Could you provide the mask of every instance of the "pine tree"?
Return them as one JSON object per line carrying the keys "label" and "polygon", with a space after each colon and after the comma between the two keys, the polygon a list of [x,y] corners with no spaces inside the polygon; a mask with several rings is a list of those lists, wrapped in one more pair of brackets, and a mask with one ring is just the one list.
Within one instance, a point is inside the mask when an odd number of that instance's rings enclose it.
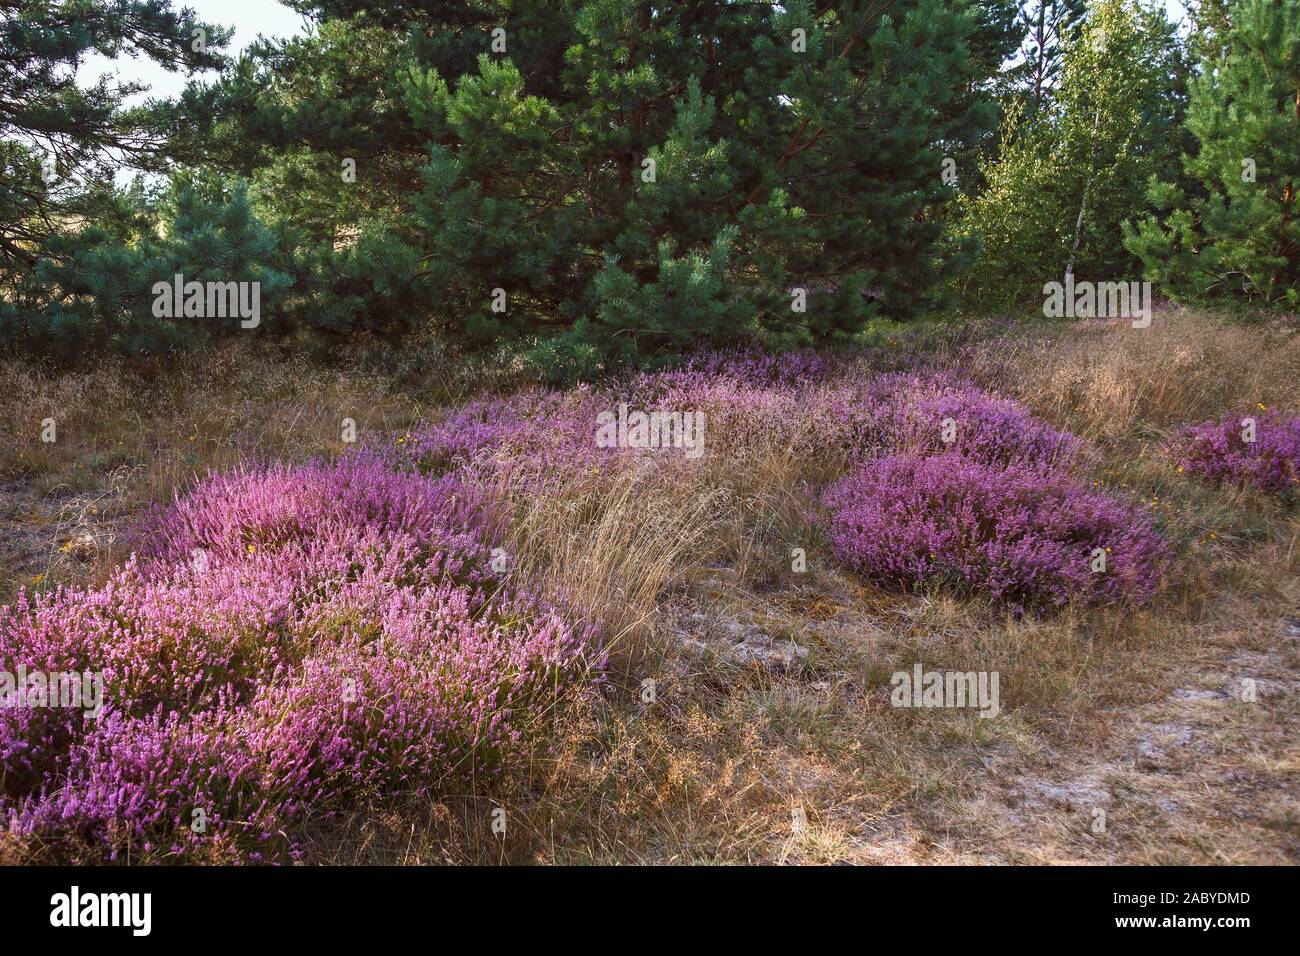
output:
{"label": "pine tree", "polygon": [[38,307],[0,310],[0,338],[61,358],[104,352],[144,353],[191,346],[238,332],[240,318],[157,316],[155,286],[158,282],[172,283],[178,273],[188,282],[257,283],[261,309],[273,312],[293,284],[292,263],[279,261],[284,247],[275,234],[255,218],[245,184],[227,186],[210,176],[175,178],[157,206],[161,236],[151,227],[127,242],[101,226],[51,235],[29,278],[18,286],[22,302],[39,302]]}
{"label": "pine tree", "polygon": [[[654,364],[688,347],[755,337],[778,346],[845,340],[876,315],[906,318],[928,307],[952,263],[939,259],[943,211],[953,192],[940,178],[941,161],[981,142],[995,116],[971,51],[996,56],[1000,1],[910,0],[884,7],[864,1],[825,6],[690,2],[657,6],[640,0],[390,3],[376,9],[350,0],[302,0],[298,7],[322,20],[314,37],[258,47],[216,87],[195,91],[191,100],[217,119],[206,129],[217,159],[253,177],[262,215],[272,223],[295,216],[270,185],[288,178],[312,191],[292,204],[317,211],[308,219],[317,241],[352,242],[362,206],[385,224],[394,254],[413,248],[421,259],[410,301],[423,303],[451,340],[506,347],[558,375],[586,375],[618,363]],[[334,173],[348,157],[356,161],[355,191]]]}
{"label": "pine tree", "polygon": [[139,84],[119,84],[107,76],[90,85],[78,82],[77,70],[88,54],[147,56],[172,71],[219,67],[224,61],[220,53],[231,32],[197,20],[192,10],[174,10],[168,0],[7,0],[0,4],[0,272],[0,286],[20,281],[33,268],[50,235],[71,220],[112,215],[113,191],[85,183],[111,181],[114,171],[126,162],[139,169],[161,169],[166,135],[178,116],[170,103],[158,102],[128,107],[125,99],[145,89]]}
{"label": "pine tree", "polygon": [[1051,102],[1059,81],[1064,52],[1071,33],[1082,20],[1085,9],[1085,0],[1030,0],[1020,9],[1020,23],[1025,36],[1020,48],[1019,63],[1009,71],[1015,89],[1023,94],[1027,113],[1031,118]]}
{"label": "pine tree", "polygon": [[1190,188],[1168,180],[1152,182],[1149,197],[1163,217],[1149,216],[1126,229],[1127,246],[1144,261],[1147,276],[1175,297],[1234,296],[1300,307],[1300,216],[1295,195],[1300,184],[1300,0],[1239,0],[1230,7],[1225,57],[1213,43],[1191,88],[1186,125],[1197,141],[1194,153],[1184,156],[1184,172]]}
{"label": "pine tree", "polygon": [[1231,27],[1231,10],[1234,0],[1198,0],[1189,4],[1191,27],[1189,42],[1190,53],[1197,63],[1221,60],[1226,56],[1228,48],[1228,37]]}
{"label": "pine tree", "polygon": [[125,168],[156,172],[167,167],[169,135],[180,117],[175,104],[157,100],[130,107],[126,101],[145,87],[104,76],[89,84],[77,71],[89,54],[146,56],[172,71],[219,67],[231,31],[202,22],[188,9],[175,10],[168,0],[6,0],[0,3],[0,342],[49,345],[48,335],[69,355],[119,335],[118,325],[98,326],[100,314],[115,315],[148,290],[128,284],[139,276],[135,244],[151,233],[153,210],[140,179],[123,192],[112,185],[116,171]]}

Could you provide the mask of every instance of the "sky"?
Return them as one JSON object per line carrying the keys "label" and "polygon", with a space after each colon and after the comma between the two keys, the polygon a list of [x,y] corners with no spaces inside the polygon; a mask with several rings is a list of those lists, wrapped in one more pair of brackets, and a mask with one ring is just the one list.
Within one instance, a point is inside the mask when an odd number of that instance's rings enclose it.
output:
{"label": "sky", "polygon": [[[224,52],[232,56],[243,50],[260,35],[283,38],[305,33],[303,16],[275,0],[175,0],[173,7],[189,7],[195,10],[202,21],[236,29],[234,36]],[[170,98],[179,94],[190,78],[182,72],[168,72],[146,57],[133,58],[121,56],[113,60],[93,54],[84,60],[78,75],[78,82],[90,82],[105,73],[116,73],[122,82],[142,81],[150,86],[149,97]]]}

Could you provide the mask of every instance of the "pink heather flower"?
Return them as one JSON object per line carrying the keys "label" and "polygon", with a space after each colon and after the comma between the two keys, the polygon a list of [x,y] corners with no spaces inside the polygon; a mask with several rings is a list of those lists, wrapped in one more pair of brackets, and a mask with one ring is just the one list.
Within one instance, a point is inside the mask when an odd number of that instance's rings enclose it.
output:
{"label": "pink heather flower", "polygon": [[[985,592],[1001,603],[1020,608],[1061,606],[1071,600],[1144,602],[1152,597],[1169,562],[1170,550],[1143,513],[1117,500],[1085,488],[1066,476],[1042,473],[1022,466],[997,467],[958,456],[905,454],[867,462],[828,489],[823,498],[829,513],[829,534],[835,556],[853,570],[887,585],[914,588],[949,586],[964,593]],[[1093,571],[1094,548],[1105,552],[1105,571]]]}
{"label": "pink heather flower", "polygon": [[817,398],[826,407],[824,436],[828,445],[839,448],[856,460],[901,452],[956,455],[989,465],[1016,465],[1040,471],[1069,471],[1082,465],[1092,454],[1083,441],[1034,417],[1019,403],[985,393],[950,376],[935,374],[894,373],[861,380],[851,379],[829,385]]}
{"label": "pink heather flower", "polygon": [[[1283,415],[1271,410],[1255,409],[1184,428],[1173,440],[1172,449],[1181,469],[1186,473],[1215,483],[1255,489],[1274,494],[1293,494],[1300,485],[1300,417]],[[1254,442],[1245,441],[1247,418],[1254,421]]]}
{"label": "pink heather flower", "polygon": [[[0,810],[9,828],[78,859],[114,858],[128,848],[167,847],[180,856],[202,847],[249,859],[292,857],[301,825],[371,798],[465,785],[518,759],[542,738],[557,697],[587,688],[602,666],[597,631],[585,618],[493,578],[487,568],[486,523],[476,495],[455,478],[428,479],[361,454],[329,465],[247,467],[209,478],[136,529],[141,551],[99,588],[20,596],[0,613],[0,667],[101,672],[106,706],[98,720],[70,708],[0,708]],[[192,828],[195,810],[203,815],[202,831]]]}

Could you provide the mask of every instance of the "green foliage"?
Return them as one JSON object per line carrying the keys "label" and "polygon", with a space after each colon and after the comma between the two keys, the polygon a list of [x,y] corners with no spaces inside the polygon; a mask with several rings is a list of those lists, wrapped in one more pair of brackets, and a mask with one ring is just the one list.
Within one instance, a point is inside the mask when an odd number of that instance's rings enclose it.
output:
{"label": "green foliage", "polygon": [[[140,178],[125,191],[113,188],[114,173],[124,168],[155,172],[165,168],[167,140],[181,116],[175,104],[151,100],[136,106],[128,102],[145,87],[106,76],[89,83],[76,72],[88,55],[148,57],[170,71],[220,67],[230,31],[201,22],[190,9],[174,9],[168,0],[23,0],[0,4],[0,342],[79,356],[107,346],[136,349],[189,338],[182,329],[157,329],[146,312],[149,270],[165,267],[168,257],[153,239],[157,212]],[[177,248],[174,256],[188,261],[192,251]]]}
{"label": "green foliage", "polygon": [[0,310],[0,336],[36,350],[66,357],[100,351],[138,353],[191,345],[237,331],[239,318],[172,318],[155,315],[155,284],[182,275],[185,282],[258,282],[261,310],[273,309],[292,283],[291,275],[276,267],[279,246],[273,233],[254,217],[244,183],[227,190],[211,178],[200,181],[179,177],[160,203],[161,233],[148,232],[128,241],[100,226],[51,236],[31,275],[18,285],[17,305]]}
{"label": "green foliage", "polygon": [[963,290],[969,299],[1010,299],[1037,294],[1045,281],[1059,280],[1068,269],[1093,280],[1126,276],[1136,263],[1124,247],[1120,224],[1144,206],[1145,186],[1151,176],[1172,171],[1184,97],[1185,68],[1175,32],[1160,8],[1147,8],[1129,0],[1098,0],[1066,48],[1060,88],[1053,104],[1026,118],[1026,110],[1010,114],[1004,135],[1005,151],[985,172],[988,186],[967,208],[963,227],[984,242],[980,263],[967,279]]}
{"label": "green foliage", "polygon": [[1030,117],[1053,102],[1060,78],[1066,45],[1082,20],[1086,9],[1085,0],[1028,0],[1020,11],[1020,20],[1024,33],[1018,61],[1006,73],[1003,79],[1013,93],[1019,94]]}
{"label": "green foliage", "polygon": [[1240,0],[1229,7],[1226,46],[1209,43],[1200,74],[1191,86],[1186,125],[1197,141],[1194,151],[1184,157],[1185,184],[1158,179],[1151,183],[1149,198],[1160,214],[1143,218],[1125,229],[1126,245],[1142,260],[1148,276],[1174,297],[1230,296],[1300,307],[1300,219],[1296,195],[1300,177],[1300,0]]}
{"label": "green foliage", "polygon": [[391,343],[420,327],[429,313],[429,297],[419,278],[420,258],[417,250],[397,236],[385,221],[375,220],[362,223],[355,240],[337,246],[318,245],[296,256],[294,296],[280,314],[273,315],[269,332],[282,334],[292,330],[306,330],[329,346],[364,335]]}
{"label": "green foliage", "polygon": [[[14,296],[14,286],[28,280],[48,239],[69,221],[113,217],[115,201],[111,190],[86,184],[108,181],[127,160],[137,169],[161,169],[162,147],[178,116],[174,107],[163,101],[128,107],[127,98],[145,89],[138,83],[121,84],[106,76],[93,83],[78,83],[77,68],[89,54],[146,56],[171,71],[220,66],[229,31],[198,21],[191,9],[174,10],[168,0],[22,0],[0,4],[0,296]],[[192,31],[203,30],[207,42],[195,50]]]}
{"label": "green foliage", "polygon": [[[446,339],[472,347],[504,349],[552,374],[584,375],[620,364],[654,365],[688,348],[753,337],[774,345],[812,344],[849,338],[876,314],[905,319],[933,305],[936,287],[958,260],[940,260],[943,210],[954,194],[938,177],[941,159],[974,150],[994,123],[995,105],[978,81],[1014,44],[1008,0],[910,0],[887,7],[857,1],[815,9],[810,3],[652,5],[641,0],[519,0],[511,5],[390,3],[377,8],[346,0],[302,1],[297,7],[319,18],[319,32],[293,41],[256,46],[218,85],[192,93],[215,119],[205,127],[213,155],[252,179],[265,222],[299,224],[313,241],[348,247],[368,222],[382,222],[395,263],[420,258],[409,287],[391,270],[383,283],[401,288],[403,313],[424,309]],[[367,329],[383,310],[348,312],[349,297],[319,315],[331,329]],[[335,173],[349,156],[357,161],[357,182],[346,185]],[[807,288],[807,312],[791,310],[793,288]],[[491,49],[496,28],[504,29],[505,51]],[[803,31],[807,47],[795,51],[795,29]]]}
{"label": "green foliage", "polygon": [[[218,54],[229,34],[159,0],[21,0],[0,10],[0,335],[8,342],[66,356],[179,348],[234,332],[238,321],[157,316],[153,286],[171,280],[260,283],[264,336],[391,345],[416,330],[554,379],[589,378],[623,366],[658,367],[695,348],[750,342],[784,349],[860,340],[866,329],[931,313],[954,288],[976,305],[1032,296],[1068,270],[1095,280],[1131,278],[1138,267],[1179,297],[1225,294],[1295,303],[1297,248],[1297,0],[1201,0],[1187,44],[1150,0],[928,0],[653,5],[643,0],[513,0],[508,4],[291,0],[314,24],[304,37],[256,41],[233,63]],[[126,106],[136,87],[76,82],[76,69],[88,53],[149,55],[170,69],[222,68],[215,82],[191,85],[178,101]],[[118,166],[170,175],[116,188]],[[1193,83],[1186,58],[1189,47],[1203,63]],[[204,50],[188,42],[194,28],[208,31]],[[1247,158],[1257,171],[1253,183],[1239,175]]]}
{"label": "green foliage", "polygon": [[1230,11],[1235,0],[1193,0],[1187,5],[1191,14],[1191,34],[1189,38],[1189,51],[1195,62],[1220,61],[1228,54],[1228,36],[1231,26]]}

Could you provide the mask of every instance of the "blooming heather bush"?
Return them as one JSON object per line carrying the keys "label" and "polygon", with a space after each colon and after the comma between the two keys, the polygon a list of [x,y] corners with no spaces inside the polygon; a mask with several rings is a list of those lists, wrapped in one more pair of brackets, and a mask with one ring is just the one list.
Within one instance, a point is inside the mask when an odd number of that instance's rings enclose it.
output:
{"label": "blooming heather bush", "polygon": [[[798,421],[798,397],[805,386],[825,378],[831,366],[825,358],[806,351],[772,355],[759,352],[719,352],[700,355],[681,369],[633,373],[614,380],[601,390],[582,385],[565,391],[531,389],[500,397],[490,396],[470,401],[444,417],[397,440],[396,458],[416,462],[423,473],[453,473],[472,465],[481,473],[504,474],[536,484],[555,477],[637,466],[645,456],[627,453],[635,449],[599,448],[596,443],[597,416],[625,404],[636,411],[705,412],[709,442],[718,441],[718,452],[750,446],[759,434],[779,441],[808,423]],[[651,473],[669,481],[675,472],[662,466],[681,459],[671,455],[657,461]]]}
{"label": "blooming heather bush", "polygon": [[641,402],[642,407],[691,410],[704,416],[706,452],[733,467],[744,468],[749,458],[785,448],[808,451],[816,423],[802,403],[796,390],[771,385],[755,384],[740,378],[692,373],[662,378],[652,386],[658,399]]}
{"label": "blooming heather bush", "polygon": [[790,352],[774,354],[750,351],[706,352],[693,358],[682,368],[659,371],[634,373],[613,383],[612,389],[627,396],[629,401],[646,404],[661,401],[669,390],[684,392],[727,384],[752,389],[770,389],[792,394],[825,380],[835,369],[834,362],[814,352]]}
{"label": "blooming heather bush", "polygon": [[620,404],[632,411],[704,412],[707,422],[706,454],[711,440],[727,432],[726,419],[734,413],[762,423],[765,419],[751,395],[730,391],[730,379],[706,380],[708,395],[681,391],[665,383],[679,381],[675,372],[668,379],[646,376],[634,387],[626,385],[598,391],[582,386],[563,392],[521,392],[502,398],[486,397],[471,402],[446,417],[399,439],[396,458],[414,463],[421,472],[453,474],[476,485],[501,479],[530,492],[575,476],[592,477],[606,473],[635,471],[646,481],[669,484],[691,463],[676,446],[663,455],[660,448],[601,447],[596,438],[600,414],[617,415]]}
{"label": "blooming heather bush", "polygon": [[388,540],[407,537],[422,551],[438,550],[459,569],[480,546],[486,517],[481,496],[455,478],[431,479],[395,467],[373,455],[357,454],[332,463],[319,462],[301,466],[247,466],[210,477],[168,507],[157,511],[134,538],[141,557],[166,568],[194,559],[199,551],[217,563],[290,547],[298,550],[325,535],[334,535],[337,546],[346,535],[363,532]]}
{"label": "blooming heather bush", "polygon": [[[1018,466],[1000,468],[962,457],[905,454],[867,462],[828,489],[823,499],[830,512],[830,538],[837,558],[856,571],[888,584],[907,587],[950,586],[962,592],[986,591],[1001,603],[1021,608],[1060,606],[1071,600],[1144,602],[1154,594],[1168,561],[1169,549],[1142,513],[1107,496],[1079,486],[1069,478]],[[1093,572],[1090,561],[1094,548],[1105,549],[1106,571]]]}
{"label": "blooming heather bush", "polygon": [[423,473],[440,473],[474,469],[481,473],[508,473],[535,485],[557,475],[585,471],[607,465],[618,450],[598,448],[595,441],[596,416],[609,405],[588,388],[580,387],[567,391],[521,391],[504,398],[492,397],[473,400],[439,421],[399,439],[398,457],[415,463]]}
{"label": "blooming heather bush", "polygon": [[[822,391],[818,402],[824,406],[826,443],[841,448],[853,459],[903,452],[955,454],[988,465],[1016,465],[1042,471],[1068,470],[1077,467],[1087,456],[1085,442],[1034,417],[1019,403],[984,392],[949,376],[935,374],[893,373],[863,380],[849,379]],[[950,421],[955,441],[944,441],[944,427]]]}
{"label": "blooming heather bush", "polygon": [[747,351],[709,353],[693,358],[687,366],[690,371],[708,375],[730,377],[749,385],[780,387],[786,389],[800,388],[825,379],[836,367],[834,362],[821,354],[809,350],[774,353],[751,350]]}
{"label": "blooming heather bush", "polygon": [[[397,471],[370,456],[337,463],[245,468],[207,480],[140,528],[141,555],[117,570],[103,588],[25,596],[0,611],[0,667],[101,672],[106,706],[99,720],[70,709],[0,708],[0,805],[11,833],[63,848],[70,857],[113,855],[125,849],[161,855],[200,852],[254,859],[284,855],[302,824],[376,796],[423,791],[496,773],[535,740],[557,695],[582,684],[599,661],[594,627],[534,595],[499,586],[487,572],[485,524],[474,495],[454,478],[431,479]],[[204,833],[189,827],[196,808],[207,818]]]}
{"label": "blooming heather bush", "polygon": [[[1253,488],[1270,493],[1294,493],[1300,483],[1300,417],[1283,415],[1266,410],[1249,412],[1187,427],[1174,439],[1173,448],[1181,469],[1186,473],[1221,484]],[[1243,421],[1249,417],[1255,420],[1254,442],[1245,442]]]}
{"label": "blooming heather bush", "polygon": [[[780,357],[719,353],[703,356],[682,369],[631,374],[598,389],[583,386],[563,392],[534,390],[475,400],[407,436],[386,452],[394,460],[413,462],[425,473],[455,475],[477,484],[485,477],[504,478],[528,490],[565,478],[593,476],[651,465],[639,472],[645,480],[668,485],[683,479],[683,456],[596,446],[596,416],[625,404],[632,410],[700,413],[705,423],[705,456],[743,471],[750,461],[786,454],[805,461],[846,459],[851,462],[903,452],[951,454],[990,464],[1014,464],[1045,472],[1077,468],[1089,455],[1085,442],[1038,419],[1016,402],[988,394],[947,374],[894,373],[880,376],[799,353]],[[944,441],[944,428],[950,421],[955,441]]]}

